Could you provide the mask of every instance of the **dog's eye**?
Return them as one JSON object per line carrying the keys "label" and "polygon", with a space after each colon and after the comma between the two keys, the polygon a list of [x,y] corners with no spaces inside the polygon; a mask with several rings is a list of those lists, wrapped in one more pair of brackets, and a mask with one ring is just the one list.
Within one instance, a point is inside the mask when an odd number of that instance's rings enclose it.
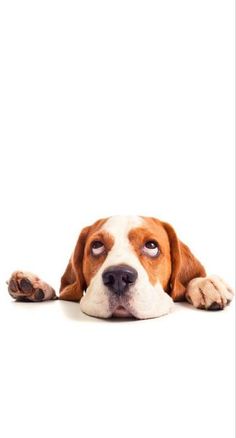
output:
{"label": "dog's eye", "polygon": [[93,255],[97,256],[102,254],[103,252],[104,254],[105,248],[104,244],[100,241],[94,241],[93,243],[92,241],[91,247],[91,251]]}
{"label": "dog's eye", "polygon": [[151,257],[156,257],[159,253],[159,249],[158,244],[154,241],[151,240],[146,242],[143,248],[143,252],[147,255]]}

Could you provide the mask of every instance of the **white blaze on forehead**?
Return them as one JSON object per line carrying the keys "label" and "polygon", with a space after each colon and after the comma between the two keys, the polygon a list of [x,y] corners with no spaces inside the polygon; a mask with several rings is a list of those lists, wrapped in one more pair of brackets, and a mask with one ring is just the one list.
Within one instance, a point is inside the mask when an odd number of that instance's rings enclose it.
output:
{"label": "white blaze on forehead", "polygon": [[142,226],[144,221],[141,217],[137,216],[115,216],[108,219],[106,223],[103,225],[102,229],[109,233],[114,239],[114,244],[103,266],[115,265],[120,263],[124,264],[126,263],[128,264],[136,261],[136,265],[138,260],[137,255],[135,255],[134,251],[131,245],[128,237],[131,230],[136,228]]}
{"label": "white blaze on forehead", "polygon": [[104,229],[115,237],[119,239],[121,237],[128,237],[128,233],[134,228],[141,227],[144,221],[141,217],[137,216],[114,216],[110,218],[109,218],[103,226],[103,230]]}

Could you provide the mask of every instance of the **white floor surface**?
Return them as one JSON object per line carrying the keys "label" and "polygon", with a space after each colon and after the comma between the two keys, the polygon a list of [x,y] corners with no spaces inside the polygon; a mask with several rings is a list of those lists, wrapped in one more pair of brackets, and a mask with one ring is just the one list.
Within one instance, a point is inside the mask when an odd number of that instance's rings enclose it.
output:
{"label": "white floor surface", "polygon": [[2,290],[0,306],[1,341],[0,345],[1,365],[1,379],[0,383],[2,404],[1,409],[0,435],[4,438],[59,437],[105,437],[138,436],[168,438],[174,437],[189,438],[222,437],[233,438],[234,362],[234,303],[222,312],[208,312],[196,310],[187,304],[176,304],[173,313],[158,319],[144,321],[118,320],[101,320],[82,315],[78,304],[60,301],[44,303],[16,303]]}

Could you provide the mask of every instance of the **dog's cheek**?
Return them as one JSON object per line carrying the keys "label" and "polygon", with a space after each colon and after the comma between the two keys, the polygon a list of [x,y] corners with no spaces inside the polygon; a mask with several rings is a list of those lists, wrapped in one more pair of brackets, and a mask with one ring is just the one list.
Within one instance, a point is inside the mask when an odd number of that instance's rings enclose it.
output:
{"label": "dog's cheek", "polygon": [[83,312],[91,316],[102,318],[108,318],[112,315],[112,311],[110,307],[109,298],[107,292],[104,287],[101,275],[97,274],[90,283],[85,293],[80,302],[80,307]]}
{"label": "dog's cheek", "polygon": [[168,313],[172,310],[173,306],[173,300],[163,289],[159,281],[154,287],[150,284],[137,285],[137,287],[133,288],[132,295],[130,295],[130,309],[132,313],[136,318],[141,319],[155,318],[164,315]]}

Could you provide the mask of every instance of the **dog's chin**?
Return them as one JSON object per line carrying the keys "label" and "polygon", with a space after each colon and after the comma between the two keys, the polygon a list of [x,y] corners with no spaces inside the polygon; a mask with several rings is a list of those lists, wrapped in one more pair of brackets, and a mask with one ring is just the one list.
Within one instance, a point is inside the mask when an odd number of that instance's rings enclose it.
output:
{"label": "dog's chin", "polygon": [[133,316],[126,308],[121,305],[120,305],[113,311],[112,316],[112,317],[119,318],[132,318]]}

